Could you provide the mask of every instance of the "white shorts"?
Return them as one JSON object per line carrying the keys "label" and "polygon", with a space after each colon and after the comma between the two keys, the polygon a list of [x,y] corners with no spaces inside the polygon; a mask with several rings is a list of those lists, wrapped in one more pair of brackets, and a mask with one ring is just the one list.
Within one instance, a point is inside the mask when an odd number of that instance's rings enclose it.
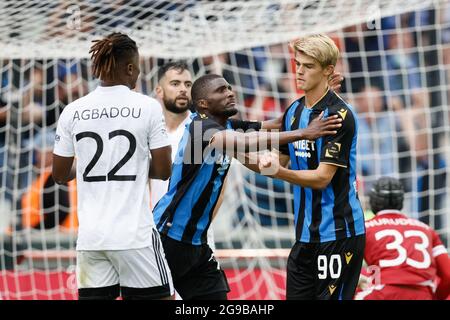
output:
{"label": "white shorts", "polygon": [[83,251],[77,251],[77,268],[76,272],[78,289],[89,289],[110,287],[120,285],[123,294],[124,288],[141,289],[146,289],[150,294],[154,293],[156,297],[164,297],[163,292],[168,292],[167,296],[174,294],[174,290],[171,273],[166,260],[159,234],[154,228],[152,234],[152,245],[145,248],[125,250]]}

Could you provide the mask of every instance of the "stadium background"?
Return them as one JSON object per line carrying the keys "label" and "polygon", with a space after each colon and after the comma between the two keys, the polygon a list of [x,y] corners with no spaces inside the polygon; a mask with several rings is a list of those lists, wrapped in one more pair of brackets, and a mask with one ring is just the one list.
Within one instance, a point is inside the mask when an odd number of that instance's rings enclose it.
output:
{"label": "stadium background", "polygon": [[[358,166],[358,188],[361,201],[367,210],[366,194],[374,180],[381,175],[394,175],[402,179],[407,190],[405,208],[408,214],[429,224],[439,232],[447,247],[450,238],[448,166],[450,159],[448,98],[450,87],[450,3],[446,1],[368,1],[364,0],[292,1],[157,1],[144,0],[124,1],[5,1],[0,2],[0,183],[0,299],[76,299],[76,285],[74,277],[76,231],[71,218],[75,210],[71,186],[58,188],[53,185],[34,185],[34,198],[29,194],[34,182],[47,173],[57,118],[64,106],[96,87],[97,81],[92,78],[88,53],[90,41],[113,31],[125,32],[138,42],[141,55],[141,73],[137,90],[152,96],[158,67],[170,59],[185,59],[195,77],[208,73],[222,73],[238,94],[241,118],[264,120],[280,115],[299,94],[295,87],[295,70],[288,42],[303,35],[324,31],[335,40],[342,52],[336,69],[345,76],[341,93],[356,108],[359,117]],[[227,273],[231,288],[230,298],[251,299],[284,299],[285,259],[294,239],[292,194],[289,184],[251,173],[234,160],[228,181],[225,200],[213,225],[218,258]],[[33,211],[33,206],[45,205],[46,210]],[[24,199],[28,196],[32,198],[28,204]]]}

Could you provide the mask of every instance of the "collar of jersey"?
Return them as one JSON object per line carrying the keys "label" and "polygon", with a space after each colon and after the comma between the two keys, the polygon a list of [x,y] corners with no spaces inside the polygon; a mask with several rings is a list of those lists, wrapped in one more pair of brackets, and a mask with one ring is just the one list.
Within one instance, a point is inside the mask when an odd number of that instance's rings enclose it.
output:
{"label": "collar of jersey", "polygon": [[388,210],[382,210],[377,213],[376,216],[387,215],[393,214],[400,215],[404,216],[405,214],[398,210],[390,209],[386,209]]}
{"label": "collar of jersey", "polygon": [[310,108],[306,107],[306,96],[302,97],[304,106],[305,106],[305,109],[312,110],[319,110],[321,111],[327,108],[329,98],[331,97],[332,92],[333,92],[331,88],[329,88],[325,94]]}
{"label": "collar of jersey", "polygon": [[100,91],[101,92],[108,92],[120,90],[125,90],[130,91],[130,90],[127,86],[123,85],[107,86],[102,86],[98,85],[96,90]]}

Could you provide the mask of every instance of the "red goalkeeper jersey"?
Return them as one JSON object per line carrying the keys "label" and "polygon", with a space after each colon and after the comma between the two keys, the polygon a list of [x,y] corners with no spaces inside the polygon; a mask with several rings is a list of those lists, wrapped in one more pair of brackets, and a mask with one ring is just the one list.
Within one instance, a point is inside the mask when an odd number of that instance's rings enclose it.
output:
{"label": "red goalkeeper jersey", "polygon": [[448,254],[446,249],[435,231],[427,225],[415,219],[409,218],[399,211],[393,210],[385,210],[377,213],[375,217],[365,223],[366,229],[366,237],[365,260],[369,266],[377,266],[380,268],[381,284],[426,285],[435,287],[436,276],[437,272],[435,258],[442,254]]}

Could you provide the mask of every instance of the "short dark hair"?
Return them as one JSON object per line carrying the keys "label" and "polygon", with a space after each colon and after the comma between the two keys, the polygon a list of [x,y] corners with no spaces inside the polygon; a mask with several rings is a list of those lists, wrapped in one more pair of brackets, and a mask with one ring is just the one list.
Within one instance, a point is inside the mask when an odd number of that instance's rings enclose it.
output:
{"label": "short dark hair", "polygon": [[104,39],[91,41],[94,43],[89,52],[91,54],[93,75],[97,78],[104,80],[107,79],[116,79],[116,68],[117,64],[129,61],[133,58],[135,54],[138,54],[138,49],[135,41],[128,37],[126,34],[115,32],[105,37]]}
{"label": "short dark hair", "polygon": [[401,210],[403,206],[404,194],[404,189],[402,183],[398,179],[391,177],[381,177],[374,183],[372,188],[369,194],[369,199],[372,212],[376,214],[376,213],[380,211],[389,209],[394,210]]}
{"label": "short dark hair", "polygon": [[188,66],[186,62],[181,60],[177,60],[179,61],[171,61],[167,63],[166,63],[158,69],[158,82],[161,81],[161,80],[169,70],[174,69],[180,72],[180,73],[184,71],[184,70],[188,70]]}
{"label": "short dark hair", "polygon": [[206,90],[205,90],[208,86],[210,81],[217,78],[224,78],[220,75],[214,74],[208,74],[202,76],[195,81],[192,86],[191,91],[192,100],[196,106],[197,101],[205,98]]}

